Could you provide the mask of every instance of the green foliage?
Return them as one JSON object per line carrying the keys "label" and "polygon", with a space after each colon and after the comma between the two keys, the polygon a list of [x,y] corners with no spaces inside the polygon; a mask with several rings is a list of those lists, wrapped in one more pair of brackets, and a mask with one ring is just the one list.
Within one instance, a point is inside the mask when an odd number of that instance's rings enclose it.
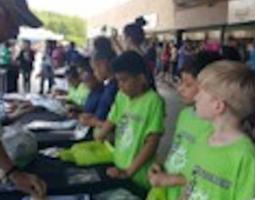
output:
{"label": "green foliage", "polygon": [[77,17],[67,16],[50,12],[40,11],[34,11],[35,14],[43,21],[44,25],[47,29],[51,30],[57,33],[63,34],[66,40],[75,42],[79,45],[84,45],[84,44],[86,40],[86,21],[81,18]]}

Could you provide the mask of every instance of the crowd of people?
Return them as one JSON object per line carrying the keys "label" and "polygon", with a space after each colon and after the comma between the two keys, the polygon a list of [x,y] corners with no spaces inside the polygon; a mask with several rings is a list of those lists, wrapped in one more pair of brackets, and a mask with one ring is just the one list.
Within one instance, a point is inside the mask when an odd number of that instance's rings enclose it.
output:
{"label": "crowd of people", "polygon": [[[206,51],[220,54],[222,58],[241,62],[248,64],[254,71],[255,67],[255,42],[252,40],[247,41],[239,40],[231,36],[227,40],[225,44],[221,44],[217,39],[210,39],[207,35],[203,41],[197,41],[189,39],[184,40],[182,45],[178,47],[174,42],[165,40],[161,41],[154,36],[146,39],[143,27],[146,23],[143,18],[137,18],[136,22],[126,25],[123,31],[123,35],[128,39],[123,43],[117,33],[114,34],[109,38],[117,55],[122,53],[124,49],[129,49],[134,50],[143,55],[148,65],[149,70],[154,78],[165,82],[171,85],[173,80],[179,73],[184,63],[189,60],[192,62],[195,55],[201,51]],[[37,58],[37,54],[43,54],[39,59],[40,67],[40,73],[36,76],[41,78],[39,94],[44,94],[45,81],[49,82],[47,92],[50,93],[54,84],[55,71],[60,68],[76,65],[83,59],[89,59],[94,48],[91,45],[84,50],[82,48],[78,48],[74,42],[71,42],[67,45],[63,45],[61,42],[48,40],[40,45],[32,44],[29,40],[21,41],[10,40],[4,43],[0,47],[0,68],[7,69],[8,85],[7,92],[18,92],[18,79],[20,73],[23,80],[23,91],[27,92],[31,92],[31,75],[35,68],[35,62],[38,62]]]}
{"label": "crowd of people", "polygon": [[[43,82],[48,78],[50,95],[64,102],[68,107],[68,117],[76,119],[82,124],[93,128],[94,139],[98,141],[110,140],[114,146],[113,160],[114,166],[107,169],[106,173],[109,177],[117,179],[129,178],[138,185],[148,190],[147,200],[249,200],[255,198],[255,161],[254,134],[252,126],[247,129],[247,121],[254,122],[255,98],[254,45],[249,46],[249,54],[246,48],[241,48],[233,37],[229,38],[226,44],[222,45],[207,38],[203,43],[186,40],[180,48],[170,42],[159,42],[155,40],[146,40],[143,27],[146,23],[143,18],[138,18],[133,22],[126,25],[123,30],[124,39],[121,43],[116,35],[111,38],[101,36],[95,38],[89,55],[82,55],[72,42],[67,50],[53,42],[47,44],[44,52],[41,72],[42,84],[40,93],[44,93],[43,88]],[[185,105],[183,109],[179,114],[174,133],[173,140],[169,142],[170,149],[166,160],[162,163],[157,162],[156,153],[161,137],[165,130],[166,109],[164,100],[157,90],[157,84],[158,78],[168,82],[176,89]],[[45,187],[43,181],[31,175],[22,174],[22,181],[19,177],[21,172],[13,165],[1,147],[0,158],[0,165],[4,170],[7,176],[23,190],[37,196],[41,197],[45,195]],[[16,59],[24,78],[28,92],[30,87],[29,82],[34,55],[29,42],[26,42]],[[51,88],[54,83],[54,69],[60,68],[66,66],[65,77],[69,86],[67,90],[56,88]],[[1,56],[4,67],[10,67],[11,57],[7,42]]]}
{"label": "crowd of people", "polygon": [[8,86],[6,92],[12,93],[13,92],[18,92],[18,80],[21,76],[23,85],[22,84],[23,90],[27,93],[31,93],[31,78],[32,74],[35,70],[36,61],[40,63],[40,71],[37,75],[37,77],[41,77],[40,85],[40,89],[39,93],[44,94],[44,84],[47,79],[48,83],[48,92],[50,92],[52,87],[54,83],[54,72],[55,70],[77,62],[81,56],[76,49],[75,45],[73,42],[68,45],[64,46],[59,43],[50,40],[43,43],[32,42],[28,40],[20,41],[16,41],[12,39],[0,45],[0,68],[7,70],[7,78]]}

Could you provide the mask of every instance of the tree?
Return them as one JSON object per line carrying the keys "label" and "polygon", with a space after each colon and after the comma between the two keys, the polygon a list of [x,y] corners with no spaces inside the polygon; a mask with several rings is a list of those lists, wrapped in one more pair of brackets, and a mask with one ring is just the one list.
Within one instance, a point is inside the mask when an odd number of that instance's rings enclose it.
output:
{"label": "tree", "polygon": [[86,21],[81,18],[78,17],[68,16],[63,15],[50,12],[40,11],[34,11],[34,12],[43,22],[45,27],[48,29],[60,34],[63,34],[66,40],[73,41],[79,45],[83,45],[86,41]]}

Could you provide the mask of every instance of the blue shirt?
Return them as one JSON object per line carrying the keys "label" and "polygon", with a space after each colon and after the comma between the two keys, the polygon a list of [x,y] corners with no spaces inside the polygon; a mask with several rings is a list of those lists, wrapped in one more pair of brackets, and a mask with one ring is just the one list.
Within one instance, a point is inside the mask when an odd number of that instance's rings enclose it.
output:
{"label": "blue shirt", "polygon": [[65,59],[68,65],[76,63],[80,59],[80,55],[78,51],[75,49],[71,48],[66,52]]}
{"label": "blue shirt", "polygon": [[118,91],[118,85],[116,80],[114,78],[104,85],[104,89],[100,100],[98,104],[98,106],[95,113],[96,117],[100,120],[105,120],[107,117],[112,105],[115,100],[116,95]]}
{"label": "blue shirt", "polygon": [[99,85],[98,87],[90,91],[90,92],[88,96],[85,104],[84,107],[83,111],[86,113],[95,114],[96,111],[101,98],[104,91],[104,87],[103,85]]}
{"label": "blue shirt", "polygon": [[250,63],[252,70],[254,70],[255,72],[255,48],[253,48],[250,53]]}
{"label": "blue shirt", "polygon": [[178,71],[182,69],[183,65],[187,63],[192,62],[194,61],[194,57],[192,53],[187,51],[185,48],[185,46],[182,46],[179,51],[178,54],[178,60],[177,69]]}

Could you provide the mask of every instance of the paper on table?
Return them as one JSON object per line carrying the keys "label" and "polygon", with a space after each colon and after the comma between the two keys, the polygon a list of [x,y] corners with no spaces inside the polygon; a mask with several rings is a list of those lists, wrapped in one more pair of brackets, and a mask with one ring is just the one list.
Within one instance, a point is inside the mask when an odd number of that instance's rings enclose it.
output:
{"label": "paper on table", "polygon": [[96,170],[91,168],[89,169],[84,169],[74,168],[70,168],[72,169],[68,169],[66,173],[68,178],[68,184],[70,185],[74,185],[88,183],[92,183],[97,182],[101,180],[99,175]]}
{"label": "paper on table", "polygon": [[78,124],[76,127],[75,131],[74,132],[75,139],[78,140],[85,138],[86,136],[89,132],[90,127],[88,127]]}
{"label": "paper on table", "polygon": [[104,192],[100,194],[94,196],[93,199],[98,200],[124,200],[122,199],[127,200],[141,200],[140,198],[134,195],[129,191],[125,189],[119,188],[121,189],[117,189],[109,191]]}
{"label": "paper on table", "polygon": [[39,153],[45,156],[52,158],[57,158],[59,157],[59,153],[62,149],[63,151],[63,148],[54,147],[50,147],[50,148],[43,149],[39,151]]}
{"label": "paper on table", "polygon": [[13,100],[24,101],[27,99],[25,99],[25,95],[17,93],[6,93],[5,95],[4,93],[3,99],[7,101],[9,100]]}
{"label": "paper on table", "polygon": [[58,122],[60,121],[42,121],[38,120],[40,121],[34,121],[26,125],[25,127],[30,130],[63,130],[70,129],[74,128],[77,124],[77,120],[69,120]]}

